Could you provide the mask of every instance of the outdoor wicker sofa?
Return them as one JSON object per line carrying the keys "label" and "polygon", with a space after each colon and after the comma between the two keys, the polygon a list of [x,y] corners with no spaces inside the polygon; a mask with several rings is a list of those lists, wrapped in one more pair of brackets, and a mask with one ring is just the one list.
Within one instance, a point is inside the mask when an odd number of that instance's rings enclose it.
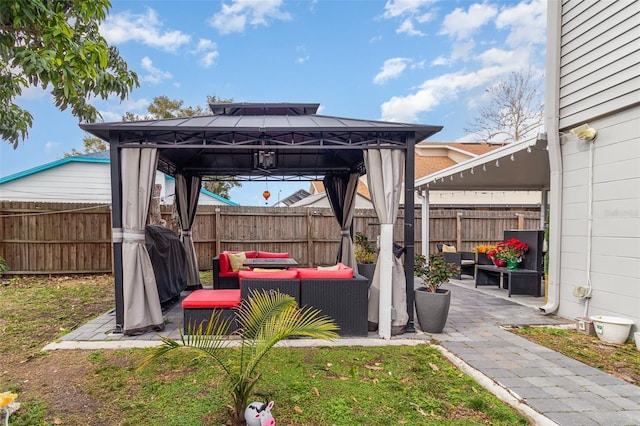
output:
{"label": "outdoor wicker sofa", "polygon": [[[212,259],[213,273],[213,289],[239,289],[239,281],[238,277],[239,269],[232,268],[232,264],[229,257],[230,254],[237,254],[241,252],[225,251]],[[245,258],[272,258],[276,257],[283,258],[287,258],[291,256],[288,252],[279,253],[259,251],[244,251]]]}
{"label": "outdoor wicker sofa", "polygon": [[[368,332],[367,316],[368,312],[368,294],[369,280],[362,275],[354,274],[351,268],[345,268],[331,275],[332,271],[313,271],[313,268],[302,268],[297,271],[300,279],[301,306],[313,307],[320,310],[322,314],[333,318],[339,327],[338,334],[342,336],[367,336]],[[347,270],[351,271],[349,276]]]}

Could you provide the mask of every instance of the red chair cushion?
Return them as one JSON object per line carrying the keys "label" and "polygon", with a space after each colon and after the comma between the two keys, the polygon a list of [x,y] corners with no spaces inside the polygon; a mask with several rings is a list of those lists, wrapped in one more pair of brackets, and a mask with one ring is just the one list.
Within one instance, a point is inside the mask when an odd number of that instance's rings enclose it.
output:
{"label": "red chair cushion", "polygon": [[182,302],[182,307],[185,308],[234,308],[239,306],[241,302],[241,291],[234,289],[219,289],[217,290],[196,290],[186,297]]}
{"label": "red chair cushion", "polygon": [[304,279],[317,279],[348,278],[352,278],[354,277],[352,268],[348,267],[341,263],[339,263],[339,270],[319,270],[316,268],[298,268],[297,270],[299,278]]}
{"label": "red chair cushion", "polygon": [[270,252],[258,251],[257,253],[257,257],[260,258],[289,258],[291,253],[287,252],[280,253]]}
{"label": "red chair cushion", "polygon": [[286,271],[263,272],[249,271],[240,271],[238,274],[240,281],[244,278],[255,279],[293,279],[297,278],[297,270],[288,270]]}

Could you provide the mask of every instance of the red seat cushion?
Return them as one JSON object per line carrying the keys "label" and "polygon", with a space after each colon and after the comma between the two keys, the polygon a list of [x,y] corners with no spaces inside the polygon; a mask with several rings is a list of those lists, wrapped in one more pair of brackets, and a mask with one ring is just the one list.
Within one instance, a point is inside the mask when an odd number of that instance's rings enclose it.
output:
{"label": "red seat cushion", "polygon": [[271,272],[259,271],[240,271],[238,274],[240,281],[244,278],[253,279],[293,279],[297,278],[297,270],[288,270],[284,271],[275,271]]}
{"label": "red seat cushion", "polygon": [[186,297],[182,302],[182,308],[234,308],[239,306],[241,302],[241,291],[238,289],[219,289],[217,290],[196,290]]}
{"label": "red seat cushion", "polygon": [[300,268],[297,270],[299,278],[304,279],[315,279],[354,278],[353,269],[339,262],[339,270],[319,270],[316,268]]}
{"label": "red seat cushion", "polygon": [[257,257],[260,258],[287,258],[291,257],[289,252],[284,252],[280,253],[270,252],[258,251],[257,253]]}

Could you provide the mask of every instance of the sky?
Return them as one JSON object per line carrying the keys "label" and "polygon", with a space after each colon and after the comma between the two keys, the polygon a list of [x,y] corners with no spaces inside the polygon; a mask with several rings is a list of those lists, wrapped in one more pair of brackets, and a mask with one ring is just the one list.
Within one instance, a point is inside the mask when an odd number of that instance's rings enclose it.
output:
{"label": "sky", "polygon": [[[207,95],[236,102],[295,102],[320,104],[319,114],[332,116],[445,126],[428,141],[474,141],[473,135],[465,134],[464,130],[487,101],[486,89],[514,72],[529,68],[538,73],[544,73],[546,0],[505,1],[367,0],[235,0],[217,1],[139,0],[133,1],[113,0],[110,15],[101,23],[100,30],[110,44],[116,46],[131,69],[138,73],[140,83],[122,103],[119,99],[91,101],[106,122],[120,121],[125,111],[143,115],[154,97],[163,95],[183,101],[185,106],[206,106]],[[0,145],[0,178],[60,159],[73,148],[82,151],[84,133],[69,111],[58,111],[46,89],[26,87],[16,102],[34,115],[34,124],[27,139],[15,150],[5,140]],[[266,204],[271,205],[300,189],[309,189],[309,182],[268,182],[244,184],[230,192],[230,200],[243,205],[266,205],[262,193],[267,188],[272,195]]]}

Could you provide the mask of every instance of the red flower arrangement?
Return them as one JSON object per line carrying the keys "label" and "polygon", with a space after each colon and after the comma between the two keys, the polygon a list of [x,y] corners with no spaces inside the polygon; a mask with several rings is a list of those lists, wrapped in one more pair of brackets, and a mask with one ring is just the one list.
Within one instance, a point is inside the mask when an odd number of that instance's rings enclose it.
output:
{"label": "red flower arrangement", "polygon": [[527,244],[515,238],[512,238],[508,240],[497,244],[495,249],[487,252],[487,256],[495,262],[496,260],[504,262],[514,262],[518,263],[521,262],[529,248]]}

